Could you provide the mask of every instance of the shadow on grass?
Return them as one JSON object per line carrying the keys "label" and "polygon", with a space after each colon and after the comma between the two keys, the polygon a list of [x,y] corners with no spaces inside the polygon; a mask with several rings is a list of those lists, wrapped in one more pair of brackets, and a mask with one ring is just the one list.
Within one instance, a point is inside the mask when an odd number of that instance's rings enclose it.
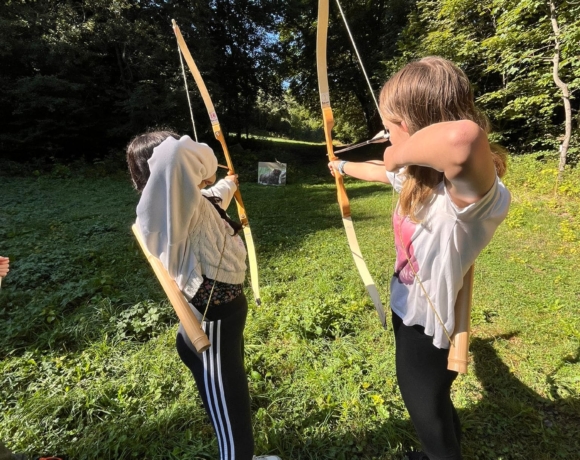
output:
{"label": "shadow on grass", "polygon": [[517,379],[506,364],[500,359],[492,344],[497,340],[513,340],[517,333],[509,333],[496,338],[485,339],[476,338],[471,341],[471,348],[474,359],[475,374],[483,387],[483,398],[474,408],[460,411],[464,436],[463,444],[466,458],[491,459],[565,459],[578,458],[580,451],[580,415],[578,411],[580,401],[570,398],[561,398],[553,388],[553,401],[543,397]]}
{"label": "shadow on grass", "polygon": [[[130,419],[123,418],[117,421],[111,420],[107,424],[101,423],[95,430],[85,430],[86,436],[81,436],[68,452],[71,460],[83,459],[90,460],[119,460],[137,458],[152,460],[174,460],[183,459],[210,460],[218,458],[217,440],[209,421],[203,414],[200,419],[198,411],[195,417],[191,417],[191,413],[184,409],[177,409],[173,408],[164,413],[134,416]],[[198,397],[200,407],[202,401]]]}
{"label": "shadow on grass", "polygon": [[[475,338],[471,345],[476,376],[483,388],[483,398],[473,407],[459,411],[463,427],[463,450],[465,459],[490,460],[525,460],[569,459],[576,458],[580,448],[580,417],[577,410],[580,401],[558,397],[556,392],[554,401],[544,398],[517,379],[499,357],[493,346],[494,341],[514,339],[516,333],[488,339]],[[279,426],[255,435],[265,437],[269,450],[282,456],[283,460],[296,459],[338,460],[363,459],[397,460],[401,458],[403,452],[417,446],[414,429],[410,421],[397,415],[369,430],[360,430],[354,425],[349,432],[328,429],[325,433],[316,433],[316,425],[326,425],[335,414],[332,409],[309,412],[292,426]],[[151,455],[150,446],[135,447],[134,440],[157,439],[154,450],[160,458],[186,458],[192,454],[197,458],[210,458],[217,449],[208,421],[198,420],[192,424],[184,410],[176,410],[159,420],[143,420],[143,425],[128,427],[114,423],[100,426],[98,440],[81,440],[74,450],[83,453],[97,451],[99,443],[106,439],[121,439],[112,458],[127,458],[136,454]],[[260,406],[268,405],[267,396],[260,394]],[[176,427],[168,438],[163,432],[168,427]],[[192,436],[191,429],[200,428],[199,422],[203,428]],[[165,446],[168,451],[167,457],[162,453]],[[100,456],[89,458],[106,458],[101,451]],[[578,359],[578,354],[570,359]]]}
{"label": "shadow on grass", "polygon": [[[475,338],[471,344],[476,376],[483,388],[483,398],[473,407],[459,411],[463,433],[462,446],[464,459],[491,460],[539,460],[580,458],[580,403],[578,399],[561,397],[555,384],[551,382],[551,400],[543,397],[516,378],[507,365],[501,360],[493,346],[496,340],[512,340],[518,334],[512,333],[489,339]],[[399,459],[402,455],[394,452],[398,446],[404,446],[403,451],[419,447],[413,426],[408,419],[394,419],[355,438],[338,434],[324,439],[308,439],[296,458],[329,459],[355,458],[368,459],[380,458],[384,460]],[[562,362],[577,362],[580,357],[580,347],[574,356],[563,357]],[[318,455],[309,455],[308,445],[317,445]],[[328,454],[320,454],[320,444],[327,445]]]}

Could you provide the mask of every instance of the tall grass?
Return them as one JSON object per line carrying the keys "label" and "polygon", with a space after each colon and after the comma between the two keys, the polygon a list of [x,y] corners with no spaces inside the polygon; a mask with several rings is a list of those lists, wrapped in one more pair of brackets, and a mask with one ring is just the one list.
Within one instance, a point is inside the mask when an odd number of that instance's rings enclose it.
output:
{"label": "tall grass", "polygon": [[[29,177],[1,177],[0,254],[11,256],[12,268],[0,291],[0,412],[0,438],[15,450],[31,452],[66,452],[74,459],[217,459],[217,445],[193,382],[174,350],[175,318],[130,232],[137,198],[126,179],[62,174],[62,167],[55,173]],[[382,329],[352,261],[341,224],[332,180],[325,175],[321,147],[266,144],[269,150],[260,150],[260,142],[253,139],[241,167],[242,189],[258,251],[263,306],[251,305],[245,337],[246,368],[250,385],[257,453],[274,452],[286,459],[396,459],[418,443],[396,386],[392,331]],[[554,165],[527,157],[513,159],[506,181],[514,196],[511,213],[477,263],[470,374],[457,379],[453,396],[463,422],[466,459],[571,459],[580,456],[580,282],[576,272],[580,256],[580,174],[570,170],[555,194]],[[356,229],[367,264],[387,304],[387,285],[394,260],[389,222],[393,196],[389,187],[346,180]],[[288,162],[288,186],[277,188],[254,185],[257,160]]]}

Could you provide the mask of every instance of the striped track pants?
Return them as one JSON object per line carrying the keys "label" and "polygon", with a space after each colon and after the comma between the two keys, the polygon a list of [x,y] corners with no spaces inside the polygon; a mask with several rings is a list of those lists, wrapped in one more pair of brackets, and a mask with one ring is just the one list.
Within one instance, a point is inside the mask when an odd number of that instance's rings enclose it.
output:
{"label": "striped track pants", "polygon": [[248,309],[246,300],[243,293],[231,302],[210,308],[202,325],[211,343],[211,347],[202,354],[196,353],[181,324],[177,334],[176,345],[179,356],[193,374],[206,411],[214,428],[218,441],[220,460],[252,460],[254,445],[252,430],[249,391],[243,360],[243,333]]}

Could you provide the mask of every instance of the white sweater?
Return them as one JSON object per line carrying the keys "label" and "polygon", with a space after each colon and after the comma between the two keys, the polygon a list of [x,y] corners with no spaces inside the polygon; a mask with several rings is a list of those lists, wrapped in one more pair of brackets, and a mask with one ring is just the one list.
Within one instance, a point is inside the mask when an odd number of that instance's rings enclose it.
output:
{"label": "white sweater", "polygon": [[[202,282],[202,275],[228,284],[242,284],[245,278],[247,253],[240,236],[232,236],[233,230],[220,216],[212,204],[201,195],[216,196],[222,198],[221,207],[226,210],[237,188],[234,182],[222,180],[208,190],[200,190],[197,185],[214,173],[205,171],[203,165],[199,160],[199,152],[214,155],[207,145],[194,142],[187,135],[178,140],[170,137],[157,147],[148,161],[151,173],[137,207],[137,224],[143,236],[146,246],[153,255],[159,258],[188,300],[194,296]],[[220,264],[222,248],[223,256]]]}

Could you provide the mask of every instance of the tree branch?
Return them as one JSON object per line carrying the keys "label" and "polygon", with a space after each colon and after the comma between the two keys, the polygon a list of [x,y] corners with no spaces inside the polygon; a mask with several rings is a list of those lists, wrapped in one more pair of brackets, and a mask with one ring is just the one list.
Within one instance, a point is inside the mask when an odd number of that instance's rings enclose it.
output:
{"label": "tree branch", "polygon": [[560,30],[557,19],[556,8],[553,0],[549,0],[550,14],[551,22],[554,35],[554,55],[552,60],[553,64],[553,78],[556,85],[561,91],[564,104],[565,118],[565,135],[560,150],[560,158],[558,172],[558,182],[560,181],[566,164],[567,154],[572,132],[572,119],[570,97],[570,93],[567,85],[561,79],[559,75],[560,51]]}

